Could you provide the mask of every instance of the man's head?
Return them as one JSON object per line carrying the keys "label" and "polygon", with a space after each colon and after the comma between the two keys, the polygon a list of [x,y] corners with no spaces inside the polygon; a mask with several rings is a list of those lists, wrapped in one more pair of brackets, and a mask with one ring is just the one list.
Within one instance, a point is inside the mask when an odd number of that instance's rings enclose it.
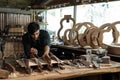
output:
{"label": "man's head", "polygon": [[34,22],[31,22],[28,26],[28,32],[31,36],[33,39],[37,40],[38,37],[40,32],[38,23]]}

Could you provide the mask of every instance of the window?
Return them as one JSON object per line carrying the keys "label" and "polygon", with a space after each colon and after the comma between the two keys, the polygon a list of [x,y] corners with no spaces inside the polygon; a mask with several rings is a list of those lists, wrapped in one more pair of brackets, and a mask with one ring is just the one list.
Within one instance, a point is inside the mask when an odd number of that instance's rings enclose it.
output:
{"label": "window", "polygon": [[[82,22],[90,22],[94,24],[94,25],[98,27],[102,25],[103,24],[108,23],[112,23],[118,21],[120,21],[120,1],[110,1],[112,2],[104,3],[106,2],[102,3],[91,4],[85,5],[81,5],[77,6],[76,21],[77,23]],[[113,39],[111,32],[112,34],[111,30],[109,33],[105,33],[103,37],[104,37],[103,40],[103,42],[108,44],[112,43]],[[117,26],[117,30],[120,30],[120,24],[118,25]],[[120,39],[117,41],[120,42]]]}
{"label": "window", "polygon": [[[120,21],[120,1],[112,1],[108,2],[98,3],[91,4],[79,5],[75,7],[76,9],[76,12],[74,12],[75,10],[74,10],[74,6],[60,8],[47,10],[47,16],[46,14],[47,18],[46,16],[47,19],[46,20],[48,24],[47,26],[47,30],[49,31],[51,35],[57,36],[57,33],[60,27],[60,21],[64,16],[65,15],[71,15],[73,19],[74,18],[75,20],[76,18],[76,23],[86,22],[90,22],[94,24],[94,25],[98,27],[105,23],[111,23],[116,21]],[[107,38],[103,38],[105,39],[102,41],[106,42],[111,43],[111,42],[113,39],[112,40],[112,35],[110,34],[109,38],[107,34]],[[69,28],[71,27],[67,27],[73,25],[71,24],[68,25],[66,22],[64,25],[65,26],[64,29],[61,34],[63,35],[64,31]],[[110,38],[111,40],[109,41],[106,39]],[[76,15],[75,18],[74,17],[73,15]],[[116,25],[119,26],[120,26],[120,25]],[[118,28],[120,27],[116,27]],[[119,30],[120,30],[120,29],[117,29]],[[77,14],[74,14],[75,13]],[[119,41],[120,43],[120,40]]]}
{"label": "window", "polygon": [[94,25],[99,26],[105,23],[109,22],[109,23],[113,22],[118,21],[120,20],[120,12],[119,14],[120,8],[120,1],[112,1],[114,2],[102,3],[91,4],[85,5],[81,5],[77,6],[76,20],[77,24],[79,22],[92,22]]}

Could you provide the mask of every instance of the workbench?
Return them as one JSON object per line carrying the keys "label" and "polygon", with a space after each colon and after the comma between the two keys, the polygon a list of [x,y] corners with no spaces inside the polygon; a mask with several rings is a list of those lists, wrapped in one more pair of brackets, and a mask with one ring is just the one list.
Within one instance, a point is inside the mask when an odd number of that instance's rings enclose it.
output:
{"label": "workbench", "polygon": [[[79,46],[67,45],[51,45],[51,52],[52,52],[58,57],[61,59],[72,59],[72,53],[73,53],[77,56],[81,55],[86,54],[86,49],[89,49],[89,47],[83,48]],[[120,56],[116,55],[113,55],[108,53],[108,55],[112,58],[110,59],[118,62],[120,62]],[[92,53],[96,53],[93,51],[95,50],[94,48]]]}
{"label": "workbench", "polygon": [[[53,71],[43,70],[43,72],[41,73],[35,70],[35,71],[31,73],[33,74],[27,74],[25,73],[25,69],[23,68],[22,67],[20,73],[18,70],[14,73],[12,73],[8,79],[3,79],[6,80],[64,80],[68,79],[66,80],[72,80],[70,79],[77,80],[75,79],[80,80],[120,80],[120,64],[119,62],[111,61],[111,64],[107,65],[109,64],[103,65],[101,63],[101,67],[99,69],[89,68],[84,67],[80,68],[72,67],[74,66],[65,65],[65,70],[61,70],[58,68],[54,68]],[[63,55],[65,56],[67,55],[67,58],[71,59],[71,55],[69,58],[68,56],[72,54],[70,53],[76,53],[74,54],[79,55],[86,54],[86,53],[85,49],[83,49],[79,47],[64,46],[60,45],[52,45],[51,48],[59,49],[60,50],[61,54],[57,53],[58,52],[60,51],[58,51],[56,53],[57,55],[58,57]],[[67,53],[66,55],[61,52]],[[105,77],[105,79],[102,78]],[[60,57],[61,58],[62,58],[64,57]]]}
{"label": "workbench", "polygon": [[[119,71],[120,73],[120,63],[112,61],[111,60],[111,64],[105,64],[107,65],[99,64],[101,65],[99,69],[89,68],[84,67],[82,68],[78,68],[67,65],[63,66],[66,68],[63,70],[61,70],[57,68],[53,68],[55,69],[53,71],[49,71],[45,70],[41,73],[37,72],[33,71],[35,72],[32,72],[32,74],[28,74],[16,72],[15,74],[18,76],[14,77],[10,77],[9,79],[4,79],[7,80],[62,80],[66,79],[68,80],[70,79],[79,77],[79,79],[82,80],[87,80],[85,79],[90,80],[105,80],[101,78],[101,75],[106,74],[113,74],[111,75],[117,74],[118,77],[117,78],[117,79],[114,78],[110,80],[120,80],[120,75]],[[90,79],[86,79],[88,78],[90,77]],[[81,76],[82,79],[80,79]],[[91,77],[92,75],[92,79]],[[85,78],[82,78],[83,77]]]}

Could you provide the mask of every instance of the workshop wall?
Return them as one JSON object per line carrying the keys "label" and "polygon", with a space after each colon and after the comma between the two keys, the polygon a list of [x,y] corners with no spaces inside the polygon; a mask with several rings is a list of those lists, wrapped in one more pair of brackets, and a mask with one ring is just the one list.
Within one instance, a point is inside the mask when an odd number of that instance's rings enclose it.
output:
{"label": "workshop wall", "polygon": [[25,25],[31,21],[31,15],[30,14],[26,14],[14,13],[0,13],[0,29],[3,30],[6,25],[20,25],[27,26]]}

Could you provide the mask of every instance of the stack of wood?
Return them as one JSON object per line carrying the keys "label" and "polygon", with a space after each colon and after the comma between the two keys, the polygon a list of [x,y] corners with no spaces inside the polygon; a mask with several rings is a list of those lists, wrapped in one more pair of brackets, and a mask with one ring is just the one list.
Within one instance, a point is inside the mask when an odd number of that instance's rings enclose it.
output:
{"label": "stack of wood", "polygon": [[[74,19],[70,17],[72,16],[69,15],[65,15],[63,19],[61,19],[60,24],[61,26],[58,32],[58,38],[62,40],[63,41],[65,45],[69,45],[78,46],[80,45],[81,47],[90,46],[90,48],[96,49],[100,48],[107,49],[108,47],[107,43],[105,43],[103,42],[104,36],[104,34],[107,32],[111,32],[112,30],[112,35],[113,39],[112,43],[118,43],[119,34],[119,30],[118,30],[116,25],[119,24],[120,24],[120,21],[118,21],[111,23],[106,23],[100,26],[101,27],[96,26],[90,22],[86,22],[78,23],[76,24]],[[66,19],[67,23],[71,22],[69,21],[70,19],[73,23],[74,24],[70,27],[72,28],[67,29],[64,31],[64,35],[61,35],[61,33],[64,27],[63,23]]]}

